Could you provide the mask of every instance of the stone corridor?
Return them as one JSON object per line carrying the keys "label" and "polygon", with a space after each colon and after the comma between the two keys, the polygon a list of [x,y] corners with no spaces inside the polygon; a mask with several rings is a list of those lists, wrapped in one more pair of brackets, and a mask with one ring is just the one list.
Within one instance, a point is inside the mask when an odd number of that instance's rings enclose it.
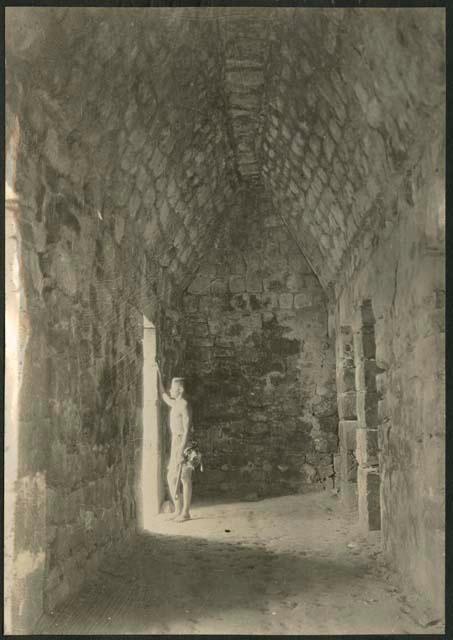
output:
{"label": "stone corridor", "polygon": [[[166,8],[10,7],[6,10],[5,401],[5,627],[9,631],[84,632],[172,632],[383,633],[441,629],[445,606],[445,18],[443,9]],[[156,400],[156,360],[167,386],[173,376],[182,377],[193,414],[193,435],[202,448],[206,468],[194,478],[195,518],[176,531],[160,514],[154,531],[143,532],[144,512],[167,510],[169,495],[165,480],[170,445],[167,408]],[[153,464],[144,483],[144,458]]]}
{"label": "stone corridor", "polygon": [[338,498],[330,495],[310,494],[269,499],[252,503],[198,504],[193,511],[193,520],[182,525],[168,520],[163,514],[153,523],[151,532],[143,533],[122,549],[121,553],[108,556],[95,579],[60,609],[44,617],[34,631],[38,634],[238,634],[247,635],[286,634],[299,635],[421,634],[441,632],[442,626],[425,611],[418,601],[395,585],[392,574],[379,560],[382,554],[377,536],[363,537],[353,519],[338,508]]}

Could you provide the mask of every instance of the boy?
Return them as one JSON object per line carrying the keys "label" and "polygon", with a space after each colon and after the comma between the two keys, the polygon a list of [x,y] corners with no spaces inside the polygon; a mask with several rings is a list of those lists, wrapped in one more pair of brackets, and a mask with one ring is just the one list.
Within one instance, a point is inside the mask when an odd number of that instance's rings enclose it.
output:
{"label": "boy", "polygon": [[[163,386],[160,371],[158,367],[158,377],[159,391],[163,400],[170,408],[170,418],[169,423],[171,434],[171,448],[170,459],[167,471],[167,478],[171,497],[174,504],[176,521],[183,522],[190,519],[190,509],[192,494],[192,473],[195,467],[201,464],[201,457],[193,443],[188,447],[188,441],[191,424],[191,411],[187,401],[184,396],[184,378],[173,378],[168,395]],[[179,490],[181,482],[183,490],[182,505]]]}

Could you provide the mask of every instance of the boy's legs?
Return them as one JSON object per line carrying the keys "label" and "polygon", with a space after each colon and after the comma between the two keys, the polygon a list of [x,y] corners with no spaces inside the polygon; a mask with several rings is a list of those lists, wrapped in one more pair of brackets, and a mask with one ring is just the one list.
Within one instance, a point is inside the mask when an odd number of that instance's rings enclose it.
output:
{"label": "boy's legs", "polygon": [[172,515],[175,517],[179,516],[181,512],[182,504],[179,489],[177,485],[178,475],[178,468],[168,468],[167,479],[170,494],[172,502],[173,502],[175,511]]}
{"label": "boy's legs", "polygon": [[191,465],[185,464],[183,467],[181,475],[181,480],[183,488],[183,502],[182,513],[178,519],[182,521],[190,519],[190,510],[192,495],[192,475],[193,469]]}

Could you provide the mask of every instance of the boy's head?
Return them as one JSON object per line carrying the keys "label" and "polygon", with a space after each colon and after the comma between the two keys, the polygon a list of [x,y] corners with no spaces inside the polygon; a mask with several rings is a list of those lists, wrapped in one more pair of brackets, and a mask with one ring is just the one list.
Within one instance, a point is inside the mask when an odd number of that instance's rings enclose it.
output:
{"label": "boy's head", "polygon": [[170,396],[175,399],[182,397],[184,393],[184,378],[173,378],[171,382],[170,391]]}

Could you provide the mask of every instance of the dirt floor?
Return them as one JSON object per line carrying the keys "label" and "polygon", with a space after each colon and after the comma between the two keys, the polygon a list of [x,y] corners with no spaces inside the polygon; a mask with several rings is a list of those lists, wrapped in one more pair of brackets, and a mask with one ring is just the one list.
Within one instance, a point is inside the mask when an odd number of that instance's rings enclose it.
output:
{"label": "dirt floor", "polygon": [[156,519],[152,532],[143,533],[120,552],[107,557],[99,572],[80,593],[59,610],[43,618],[35,634],[328,634],[438,634],[444,631],[417,599],[402,593],[394,584],[392,575],[380,560],[379,534],[372,534],[365,540],[360,536],[355,523],[339,509],[337,497],[323,493],[270,499],[257,502],[194,506],[192,520],[184,523],[171,522],[165,514]]}

